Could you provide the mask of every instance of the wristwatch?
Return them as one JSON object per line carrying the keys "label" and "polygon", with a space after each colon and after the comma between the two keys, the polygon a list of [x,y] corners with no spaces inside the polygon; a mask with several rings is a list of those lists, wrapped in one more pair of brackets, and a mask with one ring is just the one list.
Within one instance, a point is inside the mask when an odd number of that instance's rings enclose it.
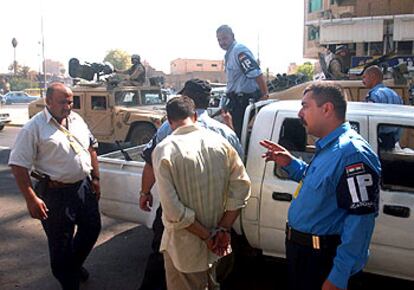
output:
{"label": "wristwatch", "polygon": [[151,195],[151,192],[145,193],[147,192],[140,191],[140,196],[147,196]]}

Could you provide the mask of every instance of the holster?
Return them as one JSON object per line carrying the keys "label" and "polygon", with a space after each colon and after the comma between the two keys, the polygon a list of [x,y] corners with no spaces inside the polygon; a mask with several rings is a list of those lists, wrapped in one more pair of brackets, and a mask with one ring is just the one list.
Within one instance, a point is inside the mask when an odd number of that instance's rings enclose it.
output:
{"label": "holster", "polygon": [[46,192],[48,188],[48,184],[50,179],[48,175],[39,173],[35,171],[32,171],[30,175],[37,180],[37,182],[34,187],[34,190],[39,197],[42,197]]}

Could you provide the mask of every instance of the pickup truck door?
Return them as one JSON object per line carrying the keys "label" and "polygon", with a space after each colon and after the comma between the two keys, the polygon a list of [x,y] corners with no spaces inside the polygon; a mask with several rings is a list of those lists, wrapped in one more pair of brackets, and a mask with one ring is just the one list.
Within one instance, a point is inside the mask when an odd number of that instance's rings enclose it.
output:
{"label": "pickup truck door", "polygon": [[[261,191],[260,206],[260,220],[259,224],[260,246],[264,254],[268,255],[281,257],[285,256],[285,248],[284,244],[285,236],[285,231],[288,209],[294,193],[299,183],[288,179],[286,173],[273,162],[267,162],[265,169]],[[288,112],[279,111],[277,115],[271,139],[272,141],[280,144],[286,148],[295,156],[309,162],[314,154],[314,143],[316,139],[306,133],[297,116],[296,112]],[[366,138],[368,134],[368,124],[366,116],[354,115],[356,116],[348,116],[351,126]]]}
{"label": "pickup truck door", "polygon": [[145,225],[151,229],[155,216],[155,212],[159,205],[159,198],[156,185],[152,190],[153,198],[153,209],[149,212],[144,211],[139,208],[139,193],[141,186],[141,180],[144,166],[144,162],[139,155],[146,145],[125,149],[126,154],[134,160],[132,161],[125,161],[125,155],[120,151],[116,151],[98,156],[100,169],[101,191],[100,208],[103,213],[110,217]]}
{"label": "pickup truck door", "polygon": [[112,120],[113,116],[112,109],[108,101],[108,93],[92,92],[94,93],[85,93],[85,112],[84,117],[92,133],[99,139],[99,136],[109,136],[113,134],[113,124]]}
{"label": "pickup truck door", "polygon": [[[367,266],[371,271],[379,273],[392,273],[394,276],[403,278],[414,277],[414,269],[412,266],[414,263],[414,175],[414,118],[408,118],[388,117],[390,118],[369,117],[369,142],[377,152],[380,158],[382,167],[382,178],[380,196],[379,216],[377,217],[375,229],[371,244],[371,256]],[[395,125],[401,125],[401,137],[399,142],[393,150],[387,150],[379,149],[378,135],[378,131],[384,124]]]}

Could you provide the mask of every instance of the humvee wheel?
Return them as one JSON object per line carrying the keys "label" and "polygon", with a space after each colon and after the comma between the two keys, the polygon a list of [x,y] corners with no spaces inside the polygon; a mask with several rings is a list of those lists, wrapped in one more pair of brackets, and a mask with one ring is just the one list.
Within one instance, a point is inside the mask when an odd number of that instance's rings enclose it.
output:
{"label": "humvee wheel", "polygon": [[145,123],[141,123],[136,125],[132,128],[127,141],[128,141],[133,145],[137,145],[144,144],[150,141],[156,132],[156,131],[155,127],[150,124]]}

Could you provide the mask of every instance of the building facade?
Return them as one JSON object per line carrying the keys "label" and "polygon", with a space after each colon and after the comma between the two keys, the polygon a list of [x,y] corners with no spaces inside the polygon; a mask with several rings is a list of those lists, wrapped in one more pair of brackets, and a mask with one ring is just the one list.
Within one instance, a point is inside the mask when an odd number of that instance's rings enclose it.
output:
{"label": "building facade", "polygon": [[304,10],[304,58],[318,58],[318,53],[322,51],[322,47],[329,47],[334,50],[337,45],[347,45],[350,51],[353,56],[374,56],[383,55],[392,51],[402,55],[414,55],[414,0],[305,0]]}
{"label": "building facade", "polygon": [[224,60],[216,60],[194,59],[183,59],[179,58],[174,60],[170,64],[170,70],[172,75],[185,74],[191,72],[224,72]]}
{"label": "building facade", "polygon": [[212,83],[227,83],[226,76],[224,70],[224,61],[222,60],[189,59],[183,59],[179,58],[174,60],[170,64],[170,74],[165,77],[165,87],[174,89],[175,90],[180,90],[183,86],[186,81],[192,78],[198,78],[210,81]]}

